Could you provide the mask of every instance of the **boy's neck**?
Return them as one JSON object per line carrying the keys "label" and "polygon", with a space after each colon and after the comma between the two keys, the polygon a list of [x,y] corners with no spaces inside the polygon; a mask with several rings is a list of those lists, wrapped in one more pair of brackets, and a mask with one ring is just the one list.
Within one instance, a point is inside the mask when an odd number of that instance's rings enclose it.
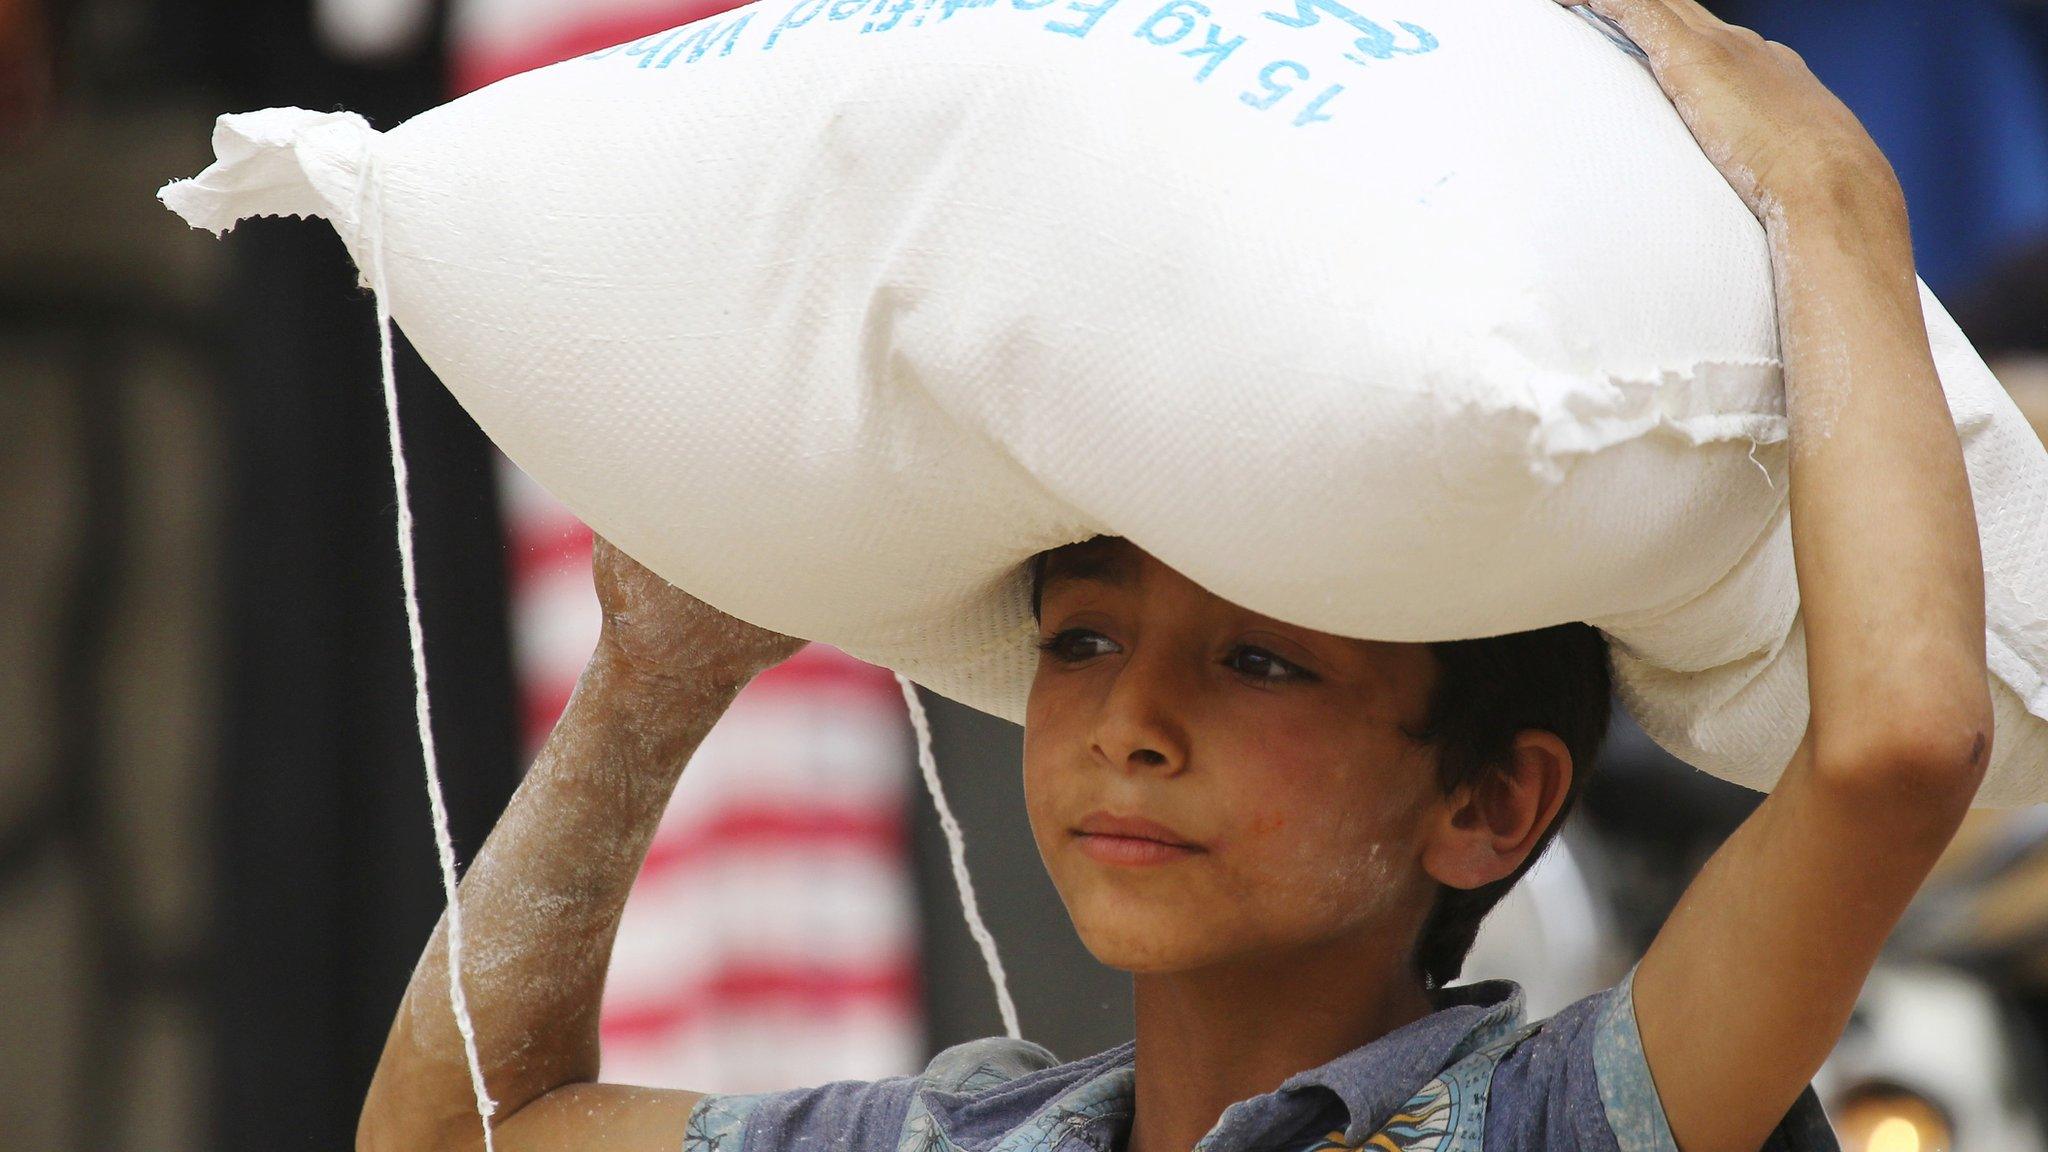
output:
{"label": "boy's neck", "polygon": [[1433,1008],[1405,953],[1391,954],[1352,939],[1282,956],[1261,955],[1194,972],[1137,975],[1134,979],[1137,1045],[1135,1113],[1125,1152],[1190,1152],[1230,1104],[1272,1091],[1292,1075],[1318,1066],[1428,1015]]}

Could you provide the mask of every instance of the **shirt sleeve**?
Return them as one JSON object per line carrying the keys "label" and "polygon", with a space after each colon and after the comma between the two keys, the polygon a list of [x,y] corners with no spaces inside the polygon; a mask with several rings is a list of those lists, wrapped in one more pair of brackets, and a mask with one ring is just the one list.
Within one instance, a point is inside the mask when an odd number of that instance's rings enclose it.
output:
{"label": "shirt sleeve", "polygon": [[813,1087],[754,1094],[713,1094],[704,1096],[693,1108],[686,1125],[681,1152],[897,1152],[907,1113],[919,1081],[914,1077],[895,1077],[872,1081],[840,1081]]}
{"label": "shirt sleeve", "polygon": [[[1644,1055],[1633,1004],[1633,971],[1621,984],[1575,1003],[1539,1026],[1499,1061],[1490,1086],[1484,1152],[1532,1152],[1569,1149],[1578,1152],[1679,1152]],[[1760,1152],[1839,1152],[1839,1147],[1811,1086],[1807,1087]]]}

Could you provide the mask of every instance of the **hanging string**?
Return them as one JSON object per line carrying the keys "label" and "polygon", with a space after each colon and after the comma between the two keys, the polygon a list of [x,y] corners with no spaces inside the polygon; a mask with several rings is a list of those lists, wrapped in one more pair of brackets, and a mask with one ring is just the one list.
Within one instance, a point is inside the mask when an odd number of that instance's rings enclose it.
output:
{"label": "hanging string", "polygon": [[417,586],[413,520],[409,499],[409,477],[401,438],[396,387],[393,328],[385,276],[381,210],[381,186],[372,176],[375,159],[375,136],[369,136],[361,159],[357,191],[356,249],[367,260],[379,328],[381,371],[397,505],[397,535],[415,686],[415,711],[447,910],[447,969],[451,1006],[462,1041],[483,1133],[485,1152],[495,1152],[491,1121],[496,1105],[488,1093],[461,978],[462,928],[454,852],[431,726],[423,632]]}
{"label": "hanging string", "polygon": [[947,842],[952,872],[970,934],[979,947],[994,988],[1006,1035],[1012,1038],[1021,1038],[1017,1016],[994,938],[982,921],[965,857],[964,834],[948,803],[937,770],[928,718],[912,681],[898,672],[896,678],[902,691],[916,736],[919,766]]}

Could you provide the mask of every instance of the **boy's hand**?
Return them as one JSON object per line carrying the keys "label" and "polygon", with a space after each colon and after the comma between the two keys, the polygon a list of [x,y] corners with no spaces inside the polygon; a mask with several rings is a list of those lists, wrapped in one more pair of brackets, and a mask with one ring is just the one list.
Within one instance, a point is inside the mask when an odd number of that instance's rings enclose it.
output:
{"label": "boy's hand", "polygon": [[593,536],[593,575],[603,619],[597,656],[610,658],[637,678],[667,688],[693,689],[712,686],[734,690],[801,649],[806,641],[747,624],[674,587],[603,538]]}
{"label": "boy's hand", "polygon": [[1585,6],[1614,22],[1645,51],[1655,75],[1705,153],[1750,208],[1768,226],[1790,201],[1810,202],[1830,212],[1850,205],[1890,212],[1904,228],[1904,201],[1894,170],[1854,114],[1813,76],[1797,53],[1789,47],[1719,19],[1694,0],[1556,0],[1565,7]]}

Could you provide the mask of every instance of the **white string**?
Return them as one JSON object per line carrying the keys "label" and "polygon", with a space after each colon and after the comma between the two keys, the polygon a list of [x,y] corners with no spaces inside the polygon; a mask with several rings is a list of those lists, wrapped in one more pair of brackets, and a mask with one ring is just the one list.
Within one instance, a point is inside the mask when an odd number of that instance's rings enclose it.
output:
{"label": "white string", "polygon": [[453,845],[431,728],[423,632],[417,588],[413,520],[409,500],[409,479],[400,430],[395,374],[392,319],[387,298],[381,216],[372,214],[369,195],[377,196],[376,209],[381,213],[381,187],[371,176],[375,155],[375,136],[368,136],[361,160],[358,184],[356,238],[368,261],[379,329],[381,370],[397,504],[397,534],[415,685],[415,710],[447,909],[447,968],[451,1005],[463,1044],[487,1152],[496,1152],[490,1120],[496,1107],[487,1090],[475,1036],[460,975],[463,936]]}
{"label": "white string", "polygon": [[1770,488],[1775,491],[1775,481],[1768,469],[1756,458],[1756,453],[1759,443],[1756,439],[1752,438],[1752,445],[1748,455],[1749,461],[1759,469],[1765,477]]}
{"label": "white string", "polygon": [[896,678],[902,691],[916,736],[920,769],[947,842],[952,871],[969,931],[980,949],[995,992],[1007,1037],[1021,1038],[1015,1007],[1007,987],[1006,977],[993,936],[982,921],[965,858],[964,834],[948,803],[937,770],[928,718],[912,681],[898,672]]}

